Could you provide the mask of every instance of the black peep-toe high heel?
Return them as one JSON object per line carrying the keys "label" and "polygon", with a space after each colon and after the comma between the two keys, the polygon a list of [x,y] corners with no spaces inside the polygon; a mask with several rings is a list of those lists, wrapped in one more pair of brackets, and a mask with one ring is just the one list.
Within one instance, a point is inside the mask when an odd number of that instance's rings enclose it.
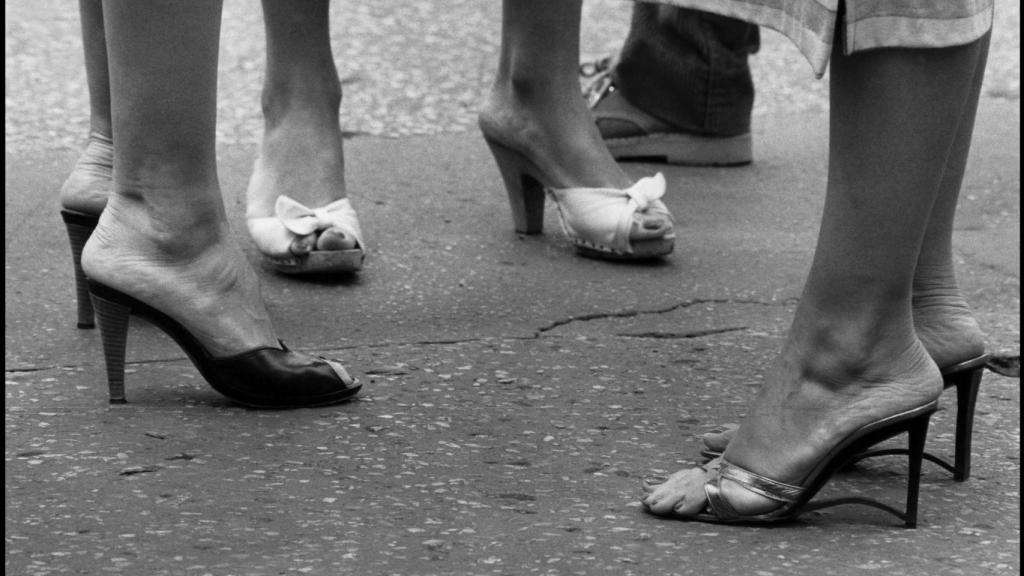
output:
{"label": "black peep-toe high heel", "polygon": [[255,408],[291,408],[325,406],[349,400],[360,390],[361,385],[337,362],[288,350],[281,342],[281,348],[263,347],[227,357],[215,357],[180,323],[158,310],[128,295],[89,279],[88,288],[96,313],[105,357],[111,404],[125,403],[124,376],[125,357],[129,319],[131,313],[144,318],[172,337],[185,352],[209,384],[220,393],[239,404]]}

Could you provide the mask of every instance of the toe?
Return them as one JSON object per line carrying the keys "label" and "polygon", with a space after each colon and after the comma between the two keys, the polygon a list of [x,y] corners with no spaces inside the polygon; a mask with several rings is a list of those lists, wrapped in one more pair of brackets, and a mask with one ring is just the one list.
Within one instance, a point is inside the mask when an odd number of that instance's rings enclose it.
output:
{"label": "toe", "polygon": [[704,491],[704,478],[702,474],[700,481],[695,483],[687,489],[685,497],[681,498],[676,504],[673,509],[674,514],[685,517],[692,517],[704,511],[707,505],[706,493]]}
{"label": "toe", "polygon": [[650,512],[659,515],[675,515],[678,508],[688,509],[688,502],[703,497],[704,471],[699,468],[681,470],[673,474],[663,483],[656,485],[642,498],[642,502]]}
{"label": "toe", "polygon": [[655,216],[646,216],[642,218],[642,229],[650,231],[659,231],[669,226],[666,217],[654,215]]}
{"label": "toe", "polygon": [[313,250],[316,243],[316,236],[314,233],[309,235],[301,236],[296,236],[292,241],[289,248],[291,253],[295,256],[304,256],[309,254]]}
{"label": "toe", "polygon": [[633,240],[647,240],[656,239],[668,236],[672,233],[672,222],[667,216],[660,214],[637,214],[634,219],[630,235]]}
{"label": "toe", "polygon": [[720,453],[724,451],[730,441],[735,435],[738,425],[734,424],[724,424],[721,430],[710,432],[701,437],[706,448],[712,451]]}
{"label": "toe", "polygon": [[652,513],[658,515],[672,515],[676,505],[679,504],[681,499],[685,498],[685,494],[678,490],[668,486],[663,485],[656,488],[642,499],[644,506]]}
{"label": "toe", "polygon": [[687,470],[681,476],[677,490],[683,493],[683,497],[678,498],[672,512],[678,516],[691,517],[705,510],[707,503],[706,493],[704,488],[711,470],[717,469],[721,459],[716,459],[704,467]]}
{"label": "toe", "polygon": [[659,515],[691,517],[704,511],[707,503],[704,487],[709,475],[715,471],[721,462],[719,458],[702,467],[686,469],[672,474],[665,482],[656,486],[641,500],[651,513]]}
{"label": "toe", "polygon": [[667,477],[661,476],[653,475],[644,477],[641,481],[641,489],[644,494],[648,494],[658,486],[667,481]]}
{"label": "toe", "polygon": [[349,374],[344,366],[339,362],[331,360],[326,360],[329,365],[347,387],[351,387],[356,384],[356,379]]}
{"label": "toe", "polygon": [[357,242],[353,235],[349,234],[338,228],[331,228],[322,232],[316,242],[316,249],[326,251],[349,250],[356,248]]}

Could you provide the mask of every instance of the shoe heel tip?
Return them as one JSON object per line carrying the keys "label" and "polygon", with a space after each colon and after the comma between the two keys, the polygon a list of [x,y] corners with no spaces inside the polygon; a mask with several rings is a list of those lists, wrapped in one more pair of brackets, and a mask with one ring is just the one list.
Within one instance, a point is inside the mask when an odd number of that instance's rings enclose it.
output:
{"label": "shoe heel tip", "polygon": [[515,231],[517,234],[526,235],[530,236],[543,234],[543,230],[542,226],[524,226],[520,227],[515,227]]}
{"label": "shoe heel tip", "polygon": [[78,329],[91,329],[95,328],[95,323],[93,322],[88,323],[84,322],[78,322],[76,325]]}
{"label": "shoe heel tip", "polygon": [[109,404],[114,405],[122,405],[127,404],[127,400],[124,398],[113,398],[109,399]]}

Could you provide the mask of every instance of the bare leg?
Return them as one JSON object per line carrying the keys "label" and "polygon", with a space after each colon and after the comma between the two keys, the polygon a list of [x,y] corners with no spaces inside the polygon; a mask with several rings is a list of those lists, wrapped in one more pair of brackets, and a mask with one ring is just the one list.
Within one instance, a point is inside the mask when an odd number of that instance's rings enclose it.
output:
{"label": "bare leg", "polygon": [[[284,194],[311,208],[321,207],[346,196],[343,144],[338,115],[342,92],[330,45],[329,22],[329,0],[263,0],[267,45],[267,74],[262,95],[265,130],[259,158],[256,163],[247,194],[247,217],[260,218],[272,216],[277,197]],[[270,255],[285,256],[289,253],[299,256],[314,250],[342,250],[352,248],[356,241],[335,228],[301,237],[293,237],[282,228],[277,238],[257,240],[261,250]]]}
{"label": "bare leg", "polygon": [[[557,188],[589,187],[628,188],[633,180],[621,170],[608,151],[579,92],[578,71],[581,0],[505,0],[503,7],[502,44],[498,72],[490,95],[480,116],[480,124],[485,136],[526,156],[550,178],[550,186]],[[646,215],[642,227],[634,226],[630,238],[660,238],[671,230],[660,215]]]}
{"label": "bare leg", "polygon": [[[832,102],[828,192],[818,245],[805,290],[781,355],[724,456],[729,461],[782,482],[799,483],[811,468],[843,438],[867,423],[925,404],[940,395],[943,386],[937,368],[915,334],[911,303],[913,279],[934,208],[953,188],[942,185],[945,169],[967,148],[954,146],[962,123],[948,120],[973,115],[980,70],[985,64],[985,39],[969,45],[935,50],[881,50],[846,56],[835,50],[832,61]],[[705,499],[694,479],[705,475],[699,470],[681,472],[646,495],[644,502],[656,514],[692,514],[704,509]],[[722,484],[722,493],[740,513],[755,514],[773,509],[777,504],[726,480]]]}
{"label": "bare leg", "polygon": [[[968,157],[980,90],[984,74],[984,66],[978,66],[973,81],[973,88],[961,119],[942,178],[940,189],[923,242],[915,273],[913,302],[915,326],[919,337],[939,366],[944,367],[976,357],[985,351],[984,336],[957,284],[954,268],[952,243],[955,214]],[[987,55],[989,36],[985,36],[982,49],[985,53],[980,58],[984,59]]]}
{"label": "bare leg", "polygon": [[152,0],[105,0],[103,6],[109,53],[113,135],[116,139],[114,192],[83,254],[83,265],[89,277],[156,307],[186,326],[215,355],[234,354],[261,346],[277,347],[277,342],[259,293],[256,276],[230,236],[216,172],[215,140],[217,64],[221,6],[220,0]]}
{"label": "bare leg", "polygon": [[[914,276],[912,305],[915,331],[932,358],[941,369],[976,357],[984,352],[984,336],[957,284],[954,271],[952,241],[955,213],[968,156],[980,89],[984,74],[984,66],[979,66],[973,79],[972,90],[956,133],[951,151],[943,173],[939,192],[928,224]],[[704,444],[713,451],[722,452],[734,436],[736,429],[731,428],[721,432],[710,433],[704,436]],[[989,38],[985,37],[983,48],[987,53]]]}
{"label": "bare leg", "polygon": [[79,4],[90,107],[90,132],[86,146],[61,190],[61,207],[97,216],[105,206],[111,187],[113,155],[111,122],[110,93],[105,32],[101,0],[79,0]]}

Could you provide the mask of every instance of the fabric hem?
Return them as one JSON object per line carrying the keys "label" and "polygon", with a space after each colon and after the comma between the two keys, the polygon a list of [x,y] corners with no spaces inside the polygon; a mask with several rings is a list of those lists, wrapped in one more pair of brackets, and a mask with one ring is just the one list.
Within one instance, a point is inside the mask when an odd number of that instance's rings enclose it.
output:
{"label": "fabric hem", "polygon": [[893,16],[871,17],[848,23],[845,28],[846,36],[845,49],[847,54],[867,50],[883,48],[941,48],[967,44],[981,37],[990,30],[993,22],[993,10],[987,9],[973,15],[955,19],[928,19]]}
{"label": "fabric hem", "polygon": [[[781,1],[778,8],[766,6],[743,0],[659,0],[652,3],[665,4],[708,12],[745,21],[774,30],[788,37],[802,53],[818,78],[823,77],[828,65],[837,25],[843,25],[843,48],[846,55],[862,51],[883,48],[941,48],[968,44],[980,38],[991,29],[994,9],[990,2],[975,14],[958,18],[930,18],[919,16],[870,16],[849,22],[837,23],[838,2],[820,1],[801,2]],[[651,0],[634,0],[640,2],[651,2]]]}

